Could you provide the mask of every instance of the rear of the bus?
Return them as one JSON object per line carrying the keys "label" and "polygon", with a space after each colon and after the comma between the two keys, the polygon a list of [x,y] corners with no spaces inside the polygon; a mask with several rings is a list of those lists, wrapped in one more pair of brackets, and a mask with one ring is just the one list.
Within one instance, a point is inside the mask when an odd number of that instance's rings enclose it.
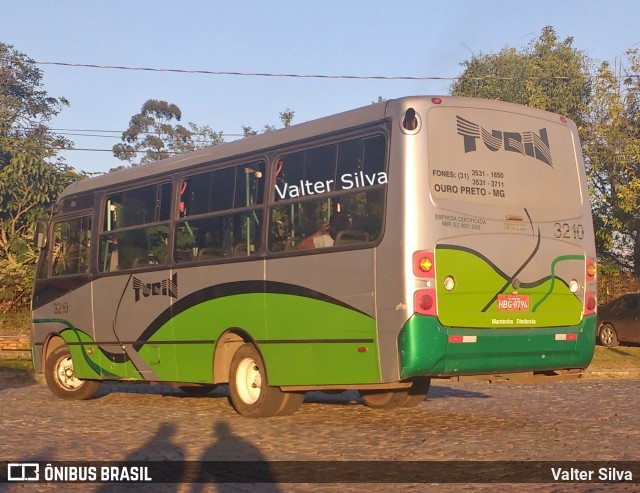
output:
{"label": "rear of the bus", "polygon": [[420,232],[412,261],[413,314],[399,336],[401,376],[484,374],[586,368],[592,357],[595,343],[596,273],[593,232],[583,164],[575,124],[564,117],[519,106],[489,101],[435,97],[424,111],[422,158],[419,184],[424,192],[417,192],[420,221],[425,229]]}

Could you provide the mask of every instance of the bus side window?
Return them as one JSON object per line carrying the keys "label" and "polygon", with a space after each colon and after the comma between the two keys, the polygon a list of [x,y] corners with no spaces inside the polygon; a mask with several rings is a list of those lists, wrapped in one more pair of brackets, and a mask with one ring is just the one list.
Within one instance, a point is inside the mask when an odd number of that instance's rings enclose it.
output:
{"label": "bus side window", "polygon": [[175,262],[187,262],[197,260],[207,260],[249,256],[254,255],[260,246],[261,227],[257,211],[248,211],[240,213],[200,218],[184,222],[176,226],[175,243]]}
{"label": "bus side window", "polygon": [[165,264],[168,260],[169,247],[168,249],[169,228],[167,223],[170,217],[171,201],[171,183],[165,182],[109,194],[105,203],[103,230],[99,242],[98,271],[103,272],[140,268]]}
{"label": "bus side window", "polygon": [[54,225],[53,232],[53,240],[51,245],[52,257],[52,276],[76,274],[86,274],[89,269],[89,260],[91,244],[91,217],[82,217],[58,223]]}
{"label": "bus side window", "polygon": [[386,141],[383,135],[374,135],[282,155],[276,160],[276,179],[274,196],[278,205],[271,208],[268,246],[270,251],[275,253],[311,249],[358,245],[376,242],[381,235],[384,204],[384,185],[388,182],[385,171],[386,153]]}
{"label": "bus side window", "polygon": [[265,162],[256,161],[212,170],[185,178],[179,186],[180,197],[178,215],[180,219],[176,226],[174,237],[174,259],[177,263],[252,256],[260,249],[260,238],[262,215],[260,207],[263,203],[264,195],[264,180]]}

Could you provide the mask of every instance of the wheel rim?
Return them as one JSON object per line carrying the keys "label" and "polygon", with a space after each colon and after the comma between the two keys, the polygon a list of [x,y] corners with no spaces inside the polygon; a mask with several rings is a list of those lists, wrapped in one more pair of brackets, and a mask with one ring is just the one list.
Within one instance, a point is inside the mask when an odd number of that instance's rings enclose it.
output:
{"label": "wheel rim", "polygon": [[75,377],[75,374],[72,360],[70,355],[59,358],[55,366],[54,376],[57,385],[62,388],[69,391],[78,390],[85,382]]}
{"label": "wheel rim", "polygon": [[610,345],[613,341],[613,335],[612,330],[608,327],[604,327],[602,330],[601,335],[602,342],[606,345]]}
{"label": "wheel rim", "polygon": [[236,387],[239,397],[247,404],[253,404],[257,401],[261,394],[262,378],[259,368],[256,363],[252,358],[245,358],[239,363],[236,375]]}

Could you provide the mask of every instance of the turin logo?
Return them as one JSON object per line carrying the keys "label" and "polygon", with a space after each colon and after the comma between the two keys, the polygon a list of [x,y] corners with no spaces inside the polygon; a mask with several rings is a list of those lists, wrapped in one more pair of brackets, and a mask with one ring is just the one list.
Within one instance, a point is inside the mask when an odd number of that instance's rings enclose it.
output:
{"label": "turin logo", "polygon": [[531,131],[517,132],[493,130],[490,131],[477,124],[456,115],[457,123],[457,133],[463,137],[465,153],[477,151],[477,140],[481,139],[487,149],[496,152],[501,150],[518,153],[522,155],[534,158],[550,166],[553,166],[547,132],[546,128],[541,128],[537,134]]}
{"label": "turin logo", "polygon": [[163,296],[169,296],[173,298],[178,298],[178,282],[177,273],[174,273],[171,279],[168,279],[153,283],[144,283],[138,278],[134,277],[132,282],[135,302],[138,302],[142,297],[146,298],[146,297],[162,295]]}

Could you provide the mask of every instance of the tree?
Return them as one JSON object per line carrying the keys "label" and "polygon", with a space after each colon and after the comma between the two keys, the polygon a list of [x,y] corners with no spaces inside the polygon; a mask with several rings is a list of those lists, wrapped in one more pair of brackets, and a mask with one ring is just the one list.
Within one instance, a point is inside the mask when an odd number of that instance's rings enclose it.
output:
{"label": "tree", "polygon": [[183,114],[177,105],[159,100],[149,99],[143,105],[140,112],[131,118],[128,129],[123,132],[121,139],[123,143],[115,144],[112,149],[114,156],[120,160],[127,161],[133,166],[153,162],[175,155],[218,144],[224,141],[222,132],[216,132],[207,126],[199,126],[193,123],[189,123],[188,128],[174,122],[179,122]]}
{"label": "tree", "polygon": [[44,216],[46,208],[54,202],[60,192],[70,183],[80,177],[57,157],[58,150],[72,148],[69,141],[53,133],[48,126],[48,122],[70,103],[64,98],[54,98],[42,89],[42,73],[32,60],[9,45],[0,42],[0,260],[12,267],[34,263],[35,255],[31,245],[35,219]]}
{"label": "tree", "polygon": [[542,29],[540,36],[531,42],[522,52],[508,46],[496,54],[476,54],[469,60],[463,62],[464,72],[452,85],[450,90],[452,95],[497,99],[526,105],[562,114],[568,116],[581,125],[586,115],[590,92],[590,77],[589,70],[591,62],[587,56],[573,47],[573,38],[569,37],[561,41],[552,27],[547,26]]}
{"label": "tree", "polygon": [[601,261],[626,269],[633,269],[636,275],[640,274],[640,212],[639,208],[640,190],[640,84],[637,77],[629,77],[640,72],[640,57],[637,50],[629,50],[627,54],[627,66],[620,66],[620,75],[616,75],[608,63],[601,63],[594,81],[593,92],[588,118],[584,130],[583,142],[596,235],[597,250]]}
{"label": "tree", "polygon": [[[284,127],[286,128],[291,126],[295,113],[292,109],[287,108],[284,112],[279,112],[279,118]],[[243,134],[243,138],[247,138],[253,136],[258,135],[259,132],[254,130],[251,126],[242,125]],[[266,124],[260,133],[264,133],[278,129],[274,125]]]}

